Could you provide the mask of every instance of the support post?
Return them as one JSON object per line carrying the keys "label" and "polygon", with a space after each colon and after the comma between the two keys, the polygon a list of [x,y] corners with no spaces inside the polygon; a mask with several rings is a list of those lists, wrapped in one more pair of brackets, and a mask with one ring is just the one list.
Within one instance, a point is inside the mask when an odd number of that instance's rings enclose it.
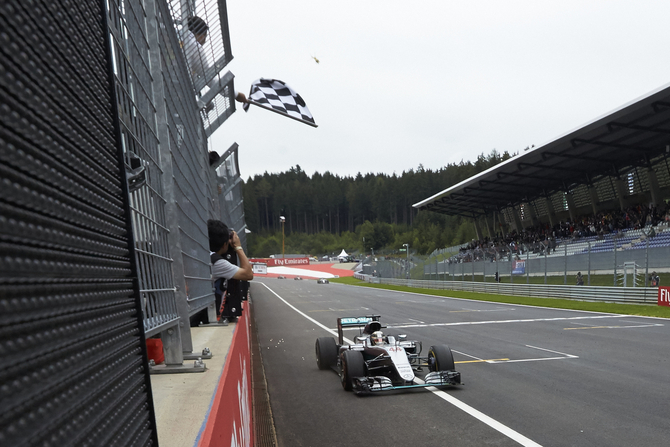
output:
{"label": "support post", "polygon": [[570,217],[571,221],[574,222],[576,221],[576,207],[573,194],[566,192],[565,195],[566,201],[568,206],[568,210]]}
{"label": "support post", "polygon": [[589,195],[593,214],[596,215],[598,212],[598,200],[599,202],[597,191],[594,185],[588,185],[587,188]]}
{"label": "support post", "polygon": [[482,232],[478,221],[476,217],[473,217],[474,225],[476,233],[477,239],[477,240],[481,240],[483,239],[482,234]]}
{"label": "support post", "polygon": [[163,341],[166,365],[181,365],[183,361],[183,352],[192,352],[193,348],[190,329],[189,314],[186,292],[186,287],[179,235],[176,198],[174,194],[172,168],[172,157],[170,153],[169,136],[162,70],[162,63],[160,47],[158,12],[157,0],[148,0],[145,5],[148,18],[147,39],[149,46],[150,72],[153,79],[152,83],[153,91],[153,103],[155,107],[158,141],[159,165],[162,172],[163,186],[163,195],[165,202],[166,223],[168,224],[168,244],[170,253],[172,273],[175,289],[174,294],[179,321],[179,330],[173,332],[169,329],[160,334]]}
{"label": "support post", "polygon": [[649,168],[647,171],[649,183],[649,187],[651,195],[651,201],[654,206],[657,206],[662,203],[662,198],[658,182],[657,175],[653,168]]}
{"label": "support post", "polygon": [[553,205],[553,203],[549,197],[545,197],[545,203],[547,210],[549,221],[552,228],[553,228],[556,223],[556,218],[555,211]]}
{"label": "support post", "polygon": [[626,207],[626,201],[625,197],[627,196],[626,192],[625,183],[624,179],[619,177],[614,180],[614,184],[621,211],[624,211]]}
{"label": "support post", "polygon": [[517,207],[510,207],[511,210],[516,228],[517,232],[521,232],[523,229],[522,223],[517,209],[515,208]]}

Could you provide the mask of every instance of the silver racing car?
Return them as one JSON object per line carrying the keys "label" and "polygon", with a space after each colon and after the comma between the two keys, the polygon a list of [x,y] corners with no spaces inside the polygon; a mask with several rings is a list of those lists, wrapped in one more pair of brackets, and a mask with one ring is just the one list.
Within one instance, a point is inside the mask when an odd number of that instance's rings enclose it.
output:
{"label": "silver racing car", "polygon": [[[339,375],[344,389],[361,394],[381,391],[433,386],[441,386],[461,384],[461,375],[455,369],[452,353],[448,345],[436,345],[429,347],[427,356],[422,357],[422,343],[418,341],[408,341],[405,335],[383,335],[379,314],[370,316],[338,318],[337,322],[338,334],[338,342],[332,337],[321,337],[317,339],[315,348],[318,368],[324,370],[333,368]],[[359,333],[354,339],[354,344],[344,344],[343,330],[351,328],[358,329]],[[417,373],[421,374],[428,370],[423,377],[418,377]]]}

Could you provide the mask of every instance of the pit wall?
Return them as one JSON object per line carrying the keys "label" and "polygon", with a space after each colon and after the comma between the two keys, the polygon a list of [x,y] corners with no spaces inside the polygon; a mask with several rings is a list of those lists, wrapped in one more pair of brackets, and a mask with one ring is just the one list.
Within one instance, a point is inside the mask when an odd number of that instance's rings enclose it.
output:
{"label": "pit wall", "polygon": [[243,304],[244,310],[236,325],[233,338],[223,371],[215,392],[209,413],[202,431],[195,443],[196,447],[234,446],[250,447],[254,445],[253,438],[251,368],[251,353],[250,322],[249,318],[250,304],[246,300]]}

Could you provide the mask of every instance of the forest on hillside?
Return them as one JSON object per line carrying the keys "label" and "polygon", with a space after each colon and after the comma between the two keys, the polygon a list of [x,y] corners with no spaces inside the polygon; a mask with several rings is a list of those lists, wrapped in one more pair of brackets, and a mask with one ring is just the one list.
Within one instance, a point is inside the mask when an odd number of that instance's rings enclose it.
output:
{"label": "forest on hillside", "polygon": [[310,176],[297,165],[282,173],[266,173],[249,178],[243,186],[245,218],[249,229],[249,249],[252,256],[264,256],[282,252],[282,232],[280,216],[285,216],[284,231],[285,252],[316,255],[341,251],[342,247],[348,251],[392,251],[401,248],[403,244],[410,244],[412,251],[420,254],[431,253],[434,249],[460,244],[474,238],[474,229],[471,222],[458,216],[447,216],[425,211],[418,212],[412,205],[493,166],[512,157],[507,151],[501,154],[494,150],[488,155],[480,154],[476,160],[451,164],[436,170],[426,169],[422,166],[393,175],[368,173],[341,177],[328,171],[322,173],[316,172]]}

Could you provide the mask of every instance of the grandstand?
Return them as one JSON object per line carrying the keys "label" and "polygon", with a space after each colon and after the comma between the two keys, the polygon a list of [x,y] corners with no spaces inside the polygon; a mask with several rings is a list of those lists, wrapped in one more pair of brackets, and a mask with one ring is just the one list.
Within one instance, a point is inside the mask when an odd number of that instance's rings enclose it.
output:
{"label": "grandstand", "polygon": [[515,231],[520,233],[526,228],[544,223],[553,227],[561,222],[577,222],[579,216],[588,214],[595,215],[603,210],[618,209],[623,211],[633,205],[642,204],[658,208],[665,207],[664,199],[670,196],[670,170],[667,159],[670,154],[670,84],[651,93],[556,139],[526,151],[500,164],[413,205],[417,209],[472,218],[479,240],[484,239],[482,228],[486,228],[489,238]]}
{"label": "grandstand", "polygon": [[669,216],[667,200],[670,196],[670,84],[545,144],[526,151],[500,164],[413,205],[417,209],[472,218],[478,239],[466,245],[440,251],[453,254],[445,263],[455,263],[573,256],[587,254],[591,257],[608,253],[616,259],[618,252],[633,251],[632,256],[619,254],[612,266],[615,271],[624,258],[644,259],[648,267],[650,257],[664,259],[670,246]]}

